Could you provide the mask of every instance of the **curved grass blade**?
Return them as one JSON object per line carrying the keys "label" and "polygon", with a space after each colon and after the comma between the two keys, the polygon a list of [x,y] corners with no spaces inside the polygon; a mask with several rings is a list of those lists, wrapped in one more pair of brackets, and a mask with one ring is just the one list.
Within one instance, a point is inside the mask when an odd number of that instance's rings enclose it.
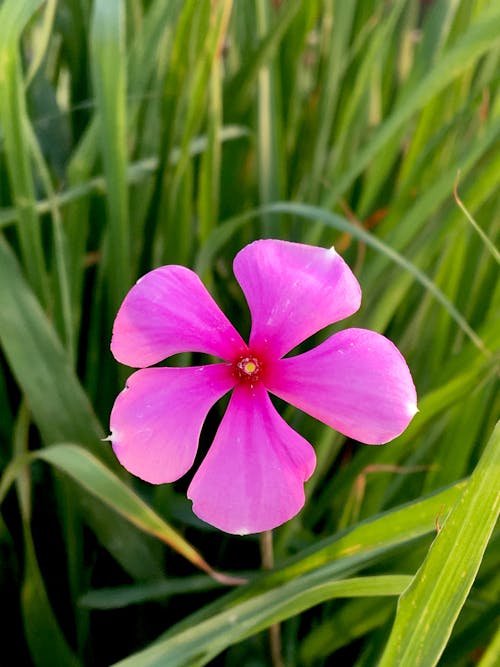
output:
{"label": "curved grass blade", "polygon": [[[292,597],[297,594],[296,602],[303,610],[302,604],[315,605],[323,593],[329,599],[335,596],[335,590],[326,587],[334,581],[347,577],[417,539],[435,531],[435,519],[441,511],[444,516],[457,500],[464,483],[460,483],[428,498],[390,511],[364,522],[318,544],[298,556],[280,569],[262,577],[242,588],[235,590],[188,617],[169,630],[155,643],[155,647],[138,653],[121,663],[119,667],[146,666],[168,664],[173,666],[206,664],[206,660],[231,643],[234,624],[239,625],[239,611],[251,610],[249,617],[243,616],[252,629],[247,628],[248,636],[286,617],[285,602],[281,608],[280,592],[285,586]],[[165,662],[173,655],[170,651],[175,647],[177,637],[182,651],[177,662]],[[196,642],[197,653],[185,654],[189,641]],[[312,599],[308,599],[305,590],[317,587]],[[201,634],[195,637],[189,632],[194,628],[201,628]],[[218,619],[213,625],[205,625],[205,620]],[[277,605],[273,612],[269,606],[274,599]],[[194,655],[204,657],[201,662],[194,661]],[[236,634],[233,641],[237,641],[244,636]],[[168,653],[162,650],[163,645],[167,647]],[[348,595],[356,596],[352,589]],[[243,628],[239,627],[236,632],[243,632]]]}
{"label": "curved grass blade", "polygon": [[482,656],[479,662],[477,667],[494,667],[500,663],[500,627],[499,627],[492,640],[485,652]]}
{"label": "curved grass blade", "polygon": [[[68,667],[77,667],[79,662],[70,647],[56,617],[48,596],[45,583],[39,566],[31,529],[32,503],[31,470],[24,465],[22,468],[16,468],[17,474],[15,478],[11,475],[7,481],[16,483],[17,498],[22,519],[22,529],[24,548],[23,580],[21,590],[21,610],[26,641],[34,664],[38,667],[50,667],[55,664],[68,665]],[[13,451],[15,459],[28,460],[28,451],[30,415],[25,403],[21,402],[13,434]],[[8,487],[1,483],[0,486],[6,490]],[[0,503],[3,493],[0,488]]]}
{"label": "curved grass blade", "polygon": [[171,547],[197,567],[222,583],[231,585],[244,583],[246,580],[235,578],[213,570],[197,550],[178,533],[132,490],[94,456],[82,447],[72,444],[58,444],[15,459],[11,463],[6,469],[0,483],[0,503],[7,492],[9,487],[21,472],[26,464],[37,459],[47,462],[73,479],[80,487],[144,532],[160,540]]}
{"label": "curved grass blade", "polygon": [[378,667],[391,667],[395,665],[411,665],[415,667],[430,667],[437,664],[451,633],[456,620],[472,586],[500,511],[500,422],[498,422],[480,460],[458,502],[450,514],[433,544],[426,559],[410,585],[400,599],[393,629],[380,663]]}
{"label": "curved grass blade", "polygon": [[320,207],[292,202],[277,202],[265,206],[256,208],[240,216],[233,218],[216,228],[198,255],[196,263],[196,271],[202,275],[208,270],[217,252],[239,229],[259,216],[267,213],[288,214],[320,222],[324,225],[350,234],[373,248],[407,271],[443,306],[450,316],[481,352],[487,356],[491,356],[491,352],[485,347],[484,343],[456,308],[430,278],[402,255],[366,230],[351,223],[344,218]]}
{"label": "curved grass blade", "polygon": [[26,81],[25,86],[28,88],[37,74],[41,67],[47,52],[54,26],[56,12],[58,3],[57,0],[47,0],[45,10],[41,32],[41,38],[38,44],[26,76]]}
{"label": "curved grass blade", "polygon": [[171,667],[191,667],[204,665],[228,646],[238,642],[274,624],[296,615],[309,608],[330,599],[349,597],[391,596],[396,595],[412,580],[408,575],[389,575],[371,576],[333,581],[326,571],[322,577],[318,577],[319,572],[313,572],[314,578],[305,576],[297,580],[292,580],[273,590],[263,593],[188,629],[166,640],[155,644],[147,649],[116,663],[115,667],[161,667],[167,664]]}
{"label": "curved grass blade", "polygon": [[13,252],[4,239],[0,237],[0,342],[12,372],[24,394],[33,417],[46,443],[75,439],[98,451],[99,439],[103,437],[103,431],[71,366],[69,359],[48,319],[23,277]]}
{"label": "curved grass blade", "polygon": [[458,181],[461,173],[458,173],[453,192],[454,192],[454,197],[457,204],[462,211],[493,257],[500,266],[500,253],[493,242],[483,230],[470,213],[461,199],[458,193]]}
{"label": "curved grass blade", "polygon": [[222,586],[220,582],[207,575],[193,575],[176,578],[162,579],[123,586],[116,586],[90,590],[80,596],[78,602],[80,606],[85,608],[106,610],[123,608],[132,605],[138,605],[154,600],[161,600],[176,595],[190,594],[209,591]]}
{"label": "curved grass blade", "polygon": [[[102,445],[103,430],[92,410],[90,403],[54,330],[22,275],[15,257],[5,240],[0,237],[0,342],[9,366],[19,385],[44,443],[49,446],[55,442],[77,441],[83,444],[99,458],[120,470],[109,448]],[[153,552],[144,535],[126,521],[118,517],[101,503],[86,498],[77,484],[74,488],[75,499],[85,502],[84,520],[89,524],[101,542],[129,573],[138,578],[148,578],[161,576],[162,570],[158,557]]]}
{"label": "curved grass blade", "polygon": [[26,637],[33,661],[36,667],[52,667],[56,665],[71,667],[78,667],[80,662],[74,654],[68,644],[53,612],[39,567],[35,552],[32,536],[29,528],[25,523],[24,528],[24,539],[25,551],[24,576],[21,594],[21,599],[23,620]]}

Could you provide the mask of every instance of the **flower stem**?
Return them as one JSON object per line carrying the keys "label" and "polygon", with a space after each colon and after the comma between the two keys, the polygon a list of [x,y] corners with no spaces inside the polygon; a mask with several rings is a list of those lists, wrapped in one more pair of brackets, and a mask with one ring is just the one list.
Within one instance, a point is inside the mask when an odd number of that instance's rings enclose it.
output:
{"label": "flower stem", "polygon": [[[269,627],[269,637],[272,667],[286,667],[282,655],[281,628],[280,624],[276,623]],[[273,568],[274,564],[273,541],[273,535],[271,530],[261,533],[260,538],[260,542],[262,569],[269,570]]]}

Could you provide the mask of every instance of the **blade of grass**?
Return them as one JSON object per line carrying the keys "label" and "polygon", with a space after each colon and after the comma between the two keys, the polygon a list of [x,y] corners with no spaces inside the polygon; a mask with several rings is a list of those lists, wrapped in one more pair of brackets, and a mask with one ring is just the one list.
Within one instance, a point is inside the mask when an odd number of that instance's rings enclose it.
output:
{"label": "blade of grass", "polygon": [[49,301],[48,285],[39,222],[35,207],[36,203],[35,190],[31,168],[29,147],[24,128],[30,125],[27,112],[19,49],[19,43],[23,30],[42,4],[42,0],[29,0],[21,4],[14,0],[6,0],[0,8],[0,118],[2,125],[8,169],[14,201],[18,215],[18,224],[17,228],[24,268],[33,289],[43,304],[47,305]]}
{"label": "blade of grass", "polygon": [[149,648],[116,663],[114,667],[160,667],[165,665],[167,660],[170,667],[202,666],[206,664],[228,646],[244,639],[274,624],[282,621],[326,600],[347,597],[391,596],[396,595],[406,586],[410,579],[407,575],[370,576],[330,582],[327,575],[323,578],[314,577],[314,581],[310,582],[307,575],[298,580],[286,582],[279,589],[262,594],[253,599],[248,600],[168,639],[157,643]]}
{"label": "blade of grass", "polygon": [[451,82],[467,70],[485,53],[500,43],[500,8],[492,3],[469,28],[453,46],[445,52],[436,64],[411,92],[405,97],[394,111],[380,127],[370,143],[357,154],[353,164],[336,183],[332,190],[324,198],[323,205],[327,208],[331,208],[359,175],[399,130],[406,121]]}
{"label": "blade of grass", "polygon": [[[24,545],[24,569],[21,593],[21,609],[28,647],[36,667],[48,667],[54,664],[68,665],[68,667],[76,667],[79,662],[67,642],[50,603],[37,559],[30,526],[32,511],[31,482],[31,471],[25,466],[16,477],[16,488],[22,520]],[[13,438],[13,449],[16,458],[23,459],[27,458],[30,416],[25,403],[22,403],[18,415]]]}
{"label": "blade of grass", "polygon": [[142,604],[149,601],[165,599],[172,596],[182,594],[189,594],[211,590],[224,585],[207,575],[193,575],[175,579],[162,579],[150,582],[142,582],[132,585],[89,590],[79,598],[79,604],[90,609],[116,609],[137,604]]}
{"label": "blade of grass", "polygon": [[30,66],[25,78],[26,79],[25,86],[28,88],[41,67],[47,51],[52,34],[57,6],[57,0],[47,0],[41,29],[41,33],[33,59],[30,64]]}
{"label": "blade of grass", "polygon": [[355,599],[345,602],[339,609],[325,609],[325,617],[322,623],[316,626],[300,643],[300,665],[318,665],[319,660],[326,657],[340,648],[364,636],[371,630],[378,627],[393,616],[395,605],[395,601],[389,598],[367,598],[363,599]]}
{"label": "blade of grass", "polygon": [[77,667],[81,664],[68,645],[52,609],[39,567],[31,534],[29,527],[25,524],[24,529],[25,562],[24,569],[24,576],[21,594],[23,621],[29,648],[36,667],[52,667],[56,665],[62,665],[70,667]]}
{"label": "blade of grass", "polygon": [[[347,576],[412,541],[435,530],[435,518],[441,512],[445,516],[460,494],[463,483],[416,503],[412,503],[364,522],[303,552],[281,569],[264,576],[252,583],[227,595],[189,617],[170,630],[152,646],[118,663],[122,667],[161,665],[166,656],[178,659],[171,665],[202,665],[230,644],[265,628],[290,616],[291,607],[287,607],[287,601],[297,605],[297,610],[303,610],[319,602],[337,596],[332,580]],[[340,586],[349,588],[351,582],[363,583],[362,579],[337,581]],[[357,596],[352,588],[346,597]],[[201,662],[190,662],[196,655]],[[404,576],[399,583],[410,580]]]}
{"label": "blade of grass", "polygon": [[460,172],[458,172],[453,191],[455,200],[457,204],[464,214],[487,248],[497,263],[500,264],[500,252],[494,245],[488,236],[474,219],[465,206],[458,194],[458,184],[460,176]]}
{"label": "blade of grass", "polygon": [[300,10],[303,4],[302,0],[290,0],[283,4],[279,11],[279,15],[262,37],[256,46],[248,54],[243,52],[244,61],[226,87],[224,103],[223,107],[236,110],[246,107],[251,99],[251,93],[261,69],[275,54],[284,38],[286,32],[295,17]]}
{"label": "blade of grass", "polygon": [[[283,158],[285,154],[283,142],[283,130],[280,120],[282,116],[280,105],[280,82],[277,64],[274,58],[263,64],[258,73],[256,118],[257,132],[257,157],[256,164],[260,203],[264,205],[276,200],[281,199],[284,193],[284,184],[285,178]],[[265,0],[255,0],[256,24],[258,36],[261,40],[270,29],[271,19],[271,4]],[[280,221],[263,213],[262,218],[262,232],[265,237],[273,237],[279,234],[281,226]]]}
{"label": "blade of grass", "polygon": [[[324,76],[322,84],[325,92],[320,96],[317,114],[319,122],[315,138],[310,178],[311,192],[309,193],[310,201],[316,201],[319,193],[322,189],[322,181],[331,148],[330,138],[336,117],[336,108],[341,90],[340,82],[346,65],[345,60],[348,56],[348,50],[357,2],[348,3],[332,3],[327,11],[329,15],[322,20],[328,24],[329,32],[325,40],[325,44],[328,51],[324,68]],[[279,198],[274,196],[275,201]]]}
{"label": "blade of grass", "polygon": [[38,459],[47,462],[73,479],[77,485],[127,520],[142,531],[160,540],[175,550],[194,565],[221,583],[231,585],[245,583],[242,579],[229,576],[213,570],[198,551],[168,524],[148,505],[107,467],[82,447],[74,444],[58,444],[29,454],[23,455],[13,460],[6,469],[0,481],[0,502],[3,500],[11,484],[23,471],[26,465]]}
{"label": "blade of grass", "polygon": [[257,208],[227,221],[215,230],[198,255],[195,266],[197,270],[202,276],[210,265],[217,251],[242,227],[263,213],[289,214],[319,222],[325,226],[345,232],[362,241],[407,271],[443,306],[450,316],[485,356],[491,356],[491,352],[486,347],[481,339],[455,307],[429,277],[399,253],[372,234],[348,221],[340,216],[318,207],[291,202],[276,202],[267,206]]}
{"label": "blade of grass", "polygon": [[76,361],[76,354],[74,336],[74,330],[71,303],[71,295],[69,261],[66,240],[60,211],[54,200],[55,194],[50,175],[34,133],[28,128],[26,132],[29,138],[31,150],[38,173],[46,191],[51,208],[54,244],[55,270],[57,289],[58,294],[55,318],[59,325],[60,333],[69,357],[74,365]]}
{"label": "blade of grass", "polygon": [[221,612],[236,607],[243,601],[272,590],[278,590],[287,582],[297,580],[310,573],[309,585],[314,585],[317,575],[318,581],[329,581],[349,576],[367,566],[392,553],[397,553],[404,545],[411,544],[418,539],[435,531],[436,516],[444,517],[459,495],[465,483],[461,483],[434,495],[375,517],[330,538],[314,542],[314,546],[304,550],[294,558],[283,564],[282,568],[226,595],[188,617],[166,632],[162,638],[166,639],[174,636],[186,629],[191,628]]}
{"label": "blade of grass", "polygon": [[[11,250],[4,240],[0,237],[0,342],[11,369],[21,389],[45,444],[77,439],[101,459],[116,469],[121,470],[109,449],[100,442],[103,432],[86,395],[74,372],[68,357],[54,331],[33,294],[24,280]],[[141,578],[160,576],[161,567],[149,544],[136,529],[97,502],[91,503],[86,499],[84,518],[91,526],[100,540],[128,571]],[[79,499],[83,502],[81,493]]]}
{"label": "blade of grass", "polygon": [[[232,8],[232,0],[222,0],[211,5],[207,19],[208,28],[199,40],[192,65],[193,71],[185,85],[186,90],[179,97],[177,88],[166,91],[167,108],[174,117],[174,128],[178,128],[180,157],[170,178],[164,185],[161,198],[163,202],[160,207],[166,212],[167,223],[163,236],[156,241],[163,246],[157,258],[164,262],[175,261],[186,264],[190,262],[193,246],[193,241],[191,201],[183,196],[191,191],[193,166],[189,147],[204,118],[204,101],[207,97],[207,80],[214,63],[219,57]],[[174,79],[185,72],[185,52],[177,55],[181,61],[177,63],[178,71],[171,74]],[[173,145],[170,137],[168,145]]]}
{"label": "blade of grass", "polygon": [[219,54],[214,60],[211,70],[209,82],[207,146],[206,150],[202,155],[199,179],[198,213],[199,217],[199,239],[202,244],[215,226],[216,228],[219,212],[221,156],[221,133],[223,109],[222,104],[222,57],[220,53],[221,47],[219,45]]}
{"label": "blade of grass", "polygon": [[126,69],[125,46],[125,4],[119,0],[96,0],[93,5],[91,36],[90,40],[92,75],[100,132],[100,145],[108,191],[109,236],[108,253],[105,264],[109,288],[110,308],[116,313],[126,291],[132,284],[130,229],[128,217],[128,189],[126,175],[127,166]]}
{"label": "blade of grass", "polygon": [[429,667],[437,664],[451,633],[456,620],[472,586],[500,510],[500,421],[496,427],[466,488],[438,534],[423,564],[410,585],[400,599],[392,632],[380,663],[380,667],[387,667],[397,664],[408,664]]}
{"label": "blade of grass", "polygon": [[0,238],[0,341],[13,374],[24,393],[32,415],[46,443],[65,440],[69,433],[96,451],[103,448],[97,444],[104,434],[92,410],[90,403],[72,369],[69,359],[52,327],[22,276],[14,255],[4,238]]}
{"label": "blade of grass", "polygon": [[494,636],[480,660],[477,667],[494,667],[499,664],[500,660],[500,626]]}
{"label": "blade of grass", "polygon": [[[53,200],[44,199],[36,201],[36,210],[39,215],[49,212],[53,204],[59,207],[67,206],[92,194],[104,196],[108,193],[106,176],[97,176],[91,179],[87,178],[77,177],[79,170],[84,165],[74,164],[74,180],[83,181],[68,188],[63,192],[55,194]],[[159,169],[158,157],[152,156],[137,161],[129,165],[127,169],[127,180],[129,184],[138,184],[150,177]],[[246,127],[234,125],[228,125],[221,128],[221,142],[233,141],[249,136],[249,131]],[[193,139],[189,147],[189,153],[192,158],[207,151],[208,141],[206,136],[201,135]],[[10,208],[0,209],[0,229],[16,222],[20,218],[17,210]],[[174,147],[170,154],[169,164],[176,165],[180,158],[180,151],[179,147]],[[91,146],[82,146],[82,150],[85,156],[91,154],[93,150]],[[80,158],[75,154],[76,164]]]}

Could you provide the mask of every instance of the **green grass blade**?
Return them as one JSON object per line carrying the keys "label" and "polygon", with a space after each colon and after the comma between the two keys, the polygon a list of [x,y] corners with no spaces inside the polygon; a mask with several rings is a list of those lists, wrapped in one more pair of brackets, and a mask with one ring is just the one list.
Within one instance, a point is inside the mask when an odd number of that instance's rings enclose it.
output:
{"label": "green grass blade", "polygon": [[76,357],[73,320],[71,305],[71,282],[66,237],[63,227],[61,213],[55,201],[55,193],[53,188],[49,171],[46,165],[35,135],[29,129],[27,131],[31,145],[31,149],[38,173],[46,191],[51,208],[54,244],[55,268],[55,282],[57,286],[57,297],[55,307],[55,319],[59,327],[60,334],[70,358],[74,363]]}
{"label": "green grass blade", "polygon": [[[60,207],[71,205],[94,194],[106,197],[108,190],[105,176],[101,175],[90,178],[82,178],[79,169],[84,167],[86,172],[88,165],[76,164],[73,169],[74,177],[70,180],[81,181],[77,184],[71,186],[62,192],[55,194],[52,200],[46,199],[41,199],[36,202],[36,211],[40,215],[51,211],[53,205]],[[152,176],[158,169],[159,165],[157,156],[150,156],[130,164],[127,169],[127,180],[129,184],[139,184]],[[236,125],[228,125],[221,128],[221,134],[220,138],[223,143],[238,140],[249,136],[248,128]],[[194,157],[206,152],[208,146],[208,137],[201,135],[194,138],[189,145],[189,156]],[[0,211],[0,229],[11,225],[19,220],[19,212],[12,208],[5,208]],[[177,146],[170,151],[169,164],[175,166],[180,158],[180,150]],[[84,147],[84,153],[92,153],[92,146]],[[81,157],[76,150],[75,161],[79,162]]]}
{"label": "green grass blade", "polygon": [[[77,439],[102,459],[119,468],[109,448],[102,445],[103,430],[94,413],[87,396],[77,378],[69,359],[56,334],[22,275],[12,252],[4,240],[0,237],[0,343],[12,372],[23,392],[28,405],[45,444]],[[141,534],[124,521],[119,520],[99,503],[86,507],[85,517],[102,542],[127,570],[141,576],[158,576],[161,570]]]}
{"label": "green grass blade", "polygon": [[89,590],[79,598],[78,605],[91,609],[116,609],[139,604],[155,600],[161,600],[175,595],[202,592],[222,587],[222,583],[207,575],[193,575],[172,579],[163,579],[147,582],[141,582],[131,585]]}
{"label": "green grass blade", "polygon": [[135,493],[110,470],[91,454],[79,446],[68,444],[60,444],[40,451],[35,456],[49,463],[73,478],[77,484],[143,531],[164,542],[193,564],[223,583],[238,583],[238,581],[214,571],[197,551],[177,532],[170,526]]}
{"label": "green grass blade", "polygon": [[352,165],[338,181],[325,198],[323,204],[330,209],[342,194],[347,190],[357,177],[396,134],[407,120],[450,83],[466,71],[487,51],[496,47],[500,42],[500,8],[493,4],[488,11],[484,11],[480,16],[451,48],[445,52],[432,69],[423,77],[382,125],[366,148],[357,153]]}
{"label": "green grass blade", "polygon": [[164,542],[197,567],[207,573],[219,582],[227,584],[243,583],[244,580],[231,577],[215,571],[194,548],[131,489],[93,455],[80,446],[72,444],[57,444],[30,454],[25,454],[12,461],[5,471],[0,481],[0,504],[4,498],[14,480],[18,478],[27,464],[37,459],[47,462],[73,479],[77,485],[100,501],[142,531]]}
{"label": "green grass blade", "polygon": [[20,35],[28,22],[42,4],[42,0],[30,0],[20,3],[15,0],[7,0],[0,8],[0,121],[2,125],[8,169],[14,202],[18,212],[18,232],[23,264],[33,289],[42,302],[47,305],[49,299],[48,286],[39,221],[35,206],[35,188],[31,169],[29,143],[24,129],[29,123],[26,106],[19,48]]}
{"label": "green grass blade", "polygon": [[[284,586],[292,586],[288,591],[298,592],[298,604],[316,604],[319,596],[326,593],[328,599],[335,596],[334,590],[327,587],[334,580],[351,575],[366,566],[435,530],[435,518],[440,511],[444,517],[458,497],[463,483],[430,497],[386,513],[356,526],[342,534],[326,540],[301,554],[281,569],[227,595],[189,617],[167,632],[164,639],[166,643],[172,637],[172,643],[168,647],[175,646],[175,638],[179,636],[184,650],[188,650],[183,637],[193,639],[192,635],[183,635],[186,629],[200,627],[203,622],[216,616],[219,620],[218,629],[212,625],[208,625],[209,632],[203,638],[199,637],[197,647],[200,653],[213,656],[213,646],[218,651],[225,647],[220,642],[232,643],[231,634],[232,624],[227,622],[231,612],[238,620],[238,609],[246,610],[246,600],[250,602],[251,612],[246,622],[255,632],[287,616],[284,601],[281,608],[281,592]],[[124,660],[123,667],[142,663],[134,662],[148,656],[156,656],[155,650],[151,648],[130,657],[130,665]],[[276,602],[283,616],[265,615],[273,599],[273,594],[277,595]],[[318,598],[308,598],[306,590],[318,585]],[[263,626],[255,614],[263,614],[266,620]],[[162,664],[153,661],[144,665]],[[162,660],[167,655],[161,652]],[[162,640],[154,645],[161,646]],[[179,662],[174,664],[192,664]]]}
{"label": "green grass blade", "polygon": [[409,587],[400,599],[393,629],[380,663],[380,667],[391,667],[396,664],[429,667],[437,664],[472,585],[500,511],[500,423],[498,423],[468,484],[457,504],[450,514],[433,544],[426,559]]}
{"label": "green grass blade", "polygon": [[410,273],[420,284],[424,286],[443,307],[475,345],[487,356],[491,355],[481,339],[455,307],[429,277],[422,272],[419,268],[381,240],[361,227],[355,225],[338,215],[319,207],[290,202],[277,202],[266,206],[255,209],[228,221],[215,230],[199,254],[196,263],[196,269],[202,275],[208,268],[218,250],[242,227],[253,220],[257,216],[265,213],[288,214],[318,222],[328,227],[345,232],[362,241]]}
{"label": "green grass blade", "polygon": [[33,294],[24,280],[14,256],[4,239],[0,238],[0,341],[11,369],[24,393],[32,415],[46,443],[66,440],[70,435],[96,450],[99,439],[103,437],[103,432],[93,412],[90,404],[72,368],[68,357],[52,327]]}
{"label": "green grass blade", "polygon": [[496,667],[500,662],[500,627],[499,627],[493,638],[491,642],[482,656],[477,666],[478,667]]}
{"label": "green grass blade", "polygon": [[[15,466],[16,476],[7,472],[5,485],[3,477],[0,486],[0,503],[9,484],[15,480],[21,518],[24,546],[24,567],[21,591],[21,610],[28,648],[36,667],[47,667],[55,663],[76,667],[79,663],[68,644],[50,603],[41,571],[39,566],[31,531],[32,511],[32,503],[31,470],[26,466],[21,467]],[[30,415],[25,403],[21,403],[13,437],[14,460],[29,461],[28,449],[30,422]]]}
{"label": "green grass blade", "polygon": [[327,52],[322,85],[324,89],[324,94],[320,96],[317,114],[318,123],[311,167],[310,182],[313,190],[309,194],[312,201],[316,201],[318,196],[322,189],[325,168],[328,163],[329,154],[332,149],[330,139],[336,116],[336,108],[341,90],[340,82],[344,73],[349,52],[348,45],[350,41],[352,26],[356,9],[356,2],[348,3],[332,3],[327,11],[327,17],[322,19],[327,24],[329,31],[324,40]]}
{"label": "green grass blade", "polygon": [[222,145],[221,141],[222,109],[222,65],[221,58],[217,56],[214,60],[210,74],[209,87],[208,116],[207,147],[202,156],[200,168],[198,205],[199,223],[199,240],[203,243],[212,230],[217,225],[219,212],[220,186],[221,154]]}
{"label": "green grass blade", "polygon": [[[271,60],[278,49],[291,23],[303,6],[303,0],[290,0],[281,6],[279,15],[263,36],[256,47],[248,54],[243,52],[244,61],[227,86],[225,103],[230,109],[247,106],[255,83],[258,78],[260,70]],[[249,12],[249,7],[244,9]]]}
{"label": "green grass blade", "polygon": [[38,42],[36,51],[32,60],[28,71],[26,75],[26,89],[30,86],[37,73],[40,69],[47,52],[51,37],[57,8],[57,0],[47,0],[45,8],[45,12],[41,32],[41,37]]}
{"label": "green grass blade", "polygon": [[110,306],[112,310],[117,311],[125,293],[132,283],[130,236],[130,229],[128,217],[127,154],[127,120],[125,38],[125,4],[119,0],[96,0],[93,6],[91,37],[90,45],[91,53],[92,76],[100,129],[100,144],[108,190],[109,235],[106,260],[106,271],[109,287]]}
{"label": "green grass blade", "polygon": [[36,667],[52,667],[56,665],[71,667],[78,667],[80,662],[69,647],[52,609],[39,567],[29,526],[24,526],[24,532],[25,558],[23,583],[21,593],[21,601],[24,627],[29,648]]}
{"label": "green grass blade", "polygon": [[497,249],[492,241],[472,216],[461,199],[458,194],[458,174],[454,190],[455,199],[457,204],[478,235],[479,235],[485,246],[489,251],[499,266],[500,264],[500,251]]}
{"label": "green grass blade", "polygon": [[[283,128],[281,127],[280,90],[279,72],[274,59],[261,66],[258,75],[258,84],[256,118],[257,132],[257,158],[256,163],[260,203],[264,205],[282,198],[284,193],[284,161]],[[255,0],[256,23],[259,39],[269,31],[271,18],[271,7],[267,0]],[[262,217],[262,232],[265,237],[273,237],[279,234],[279,221],[264,213]]]}
{"label": "green grass blade", "polygon": [[270,591],[240,604],[172,637],[117,663],[114,667],[160,667],[167,664],[171,667],[185,667],[189,665],[204,665],[228,646],[327,600],[346,597],[390,596],[397,595],[407,585],[411,578],[405,574],[356,578],[337,581],[328,581],[328,575],[322,580],[315,576],[312,583],[307,576],[284,584],[277,590]]}

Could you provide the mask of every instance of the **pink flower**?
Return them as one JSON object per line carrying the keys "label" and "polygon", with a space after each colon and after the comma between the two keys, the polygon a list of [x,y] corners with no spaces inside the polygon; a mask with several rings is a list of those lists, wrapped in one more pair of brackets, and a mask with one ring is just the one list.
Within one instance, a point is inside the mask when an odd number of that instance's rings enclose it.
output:
{"label": "pink flower", "polygon": [[[360,305],[361,289],[354,275],[335,250],[276,240],[259,240],[243,248],[234,259],[234,272],[248,303],[253,322],[248,346],[216,304],[196,274],[183,266],[167,265],[149,272],[129,291],[115,319],[111,349],[118,362],[141,368],[129,378],[125,389],[118,396],[111,414],[111,442],[117,458],[129,472],[153,484],[175,481],[188,471],[195,460],[201,428],[212,405],[232,388],[233,394],[211,447],[194,476],[187,492],[196,514],[205,521],[229,533],[246,534],[272,529],[293,517],[304,505],[304,483],[314,471],[316,459],[312,446],[283,420],[271,402],[269,392],[352,438],[370,444],[382,444],[401,434],[416,412],[416,392],[407,364],[393,343],[378,333],[354,327],[335,334],[312,350],[292,357],[283,356],[317,331],[356,312]],[[179,352],[205,352],[225,361],[199,367],[147,367]]]}

